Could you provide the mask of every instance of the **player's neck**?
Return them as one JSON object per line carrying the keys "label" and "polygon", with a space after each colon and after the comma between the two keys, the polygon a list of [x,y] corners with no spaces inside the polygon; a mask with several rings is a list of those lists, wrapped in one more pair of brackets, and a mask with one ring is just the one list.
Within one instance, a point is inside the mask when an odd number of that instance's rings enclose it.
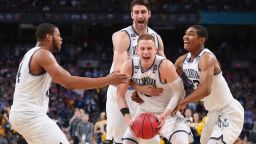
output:
{"label": "player's neck", "polygon": [[147,26],[143,29],[138,29],[140,28],[136,27],[136,25],[133,25],[133,28],[137,35],[140,36],[143,34],[147,34],[148,33]]}
{"label": "player's neck", "polygon": [[191,60],[192,60],[196,57],[203,51],[204,47],[205,46],[201,46],[200,48],[190,52],[191,54]]}
{"label": "player's neck", "polygon": [[37,42],[36,45],[36,47],[41,47],[39,48],[45,49],[51,51],[50,47],[44,42]]}

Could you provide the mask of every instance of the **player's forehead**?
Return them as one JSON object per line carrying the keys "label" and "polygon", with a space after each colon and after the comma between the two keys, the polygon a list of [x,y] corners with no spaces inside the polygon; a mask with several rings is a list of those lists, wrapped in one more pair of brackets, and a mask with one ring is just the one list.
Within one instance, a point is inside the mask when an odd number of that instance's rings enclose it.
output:
{"label": "player's forehead", "polygon": [[143,5],[134,5],[132,8],[133,13],[135,11],[148,11],[147,7]]}
{"label": "player's forehead", "polygon": [[152,47],[153,48],[155,46],[153,41],[151,40],[140,40],[138,44],[138,47],[144,48],[147,47]]}
{"label": "player's forehead", "polygon": [[58,27],[54,28],[54,34],[60,34],[60,32],[58,28],[56,28]]}
{"label": "player's forehead", "polygon": [[193,28],[195,27],[190,27],[184,32],[186,33],[190,33],[197,34],[197,29]]}

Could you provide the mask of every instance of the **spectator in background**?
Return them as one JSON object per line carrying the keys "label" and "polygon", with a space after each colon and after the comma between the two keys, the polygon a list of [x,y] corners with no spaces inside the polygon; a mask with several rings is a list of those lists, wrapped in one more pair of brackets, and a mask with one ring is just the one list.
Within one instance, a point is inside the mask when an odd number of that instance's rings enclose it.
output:
{"label": "spectator in background", "polygon": [[99,119],[95,124],[94,128],[94,132],[96,140],[96,143],[99,144],[104,144],[106,140],[106,131],[107,121],[106,114],[105,112],[101,112],[100,115]]}
{"label": "spectator in background", "polygon": [[70,119],[69,124],[69,136],[70,134],[72,141],[73,139],[73,144],[77,144],[79,143],[78,136],[78,132],[77,134],[78,129],[78,125],[81,123],[82,123],[81,115],[81,111],[77,108],[76,107],[73,117]]}
{"label": "spectator in background", "polygon": [[79,140],[79,144],[91,144],[93,142],[94,126],[90,121],[89,123],[89,117],[88,113],[84,113],[81,117],[82,118],[82,122],[79,123],[77,128],[77,132],[78,136],[77,134]]}

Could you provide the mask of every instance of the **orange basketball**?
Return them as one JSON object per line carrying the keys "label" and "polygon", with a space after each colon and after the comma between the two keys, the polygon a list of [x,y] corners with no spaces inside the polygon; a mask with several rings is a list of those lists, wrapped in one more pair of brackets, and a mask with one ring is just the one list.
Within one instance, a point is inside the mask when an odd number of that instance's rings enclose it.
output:
{"label": "orange basketball", "polygon": [[132,126],[133,133],[134,133],[136,137],[144,139],[150,139],[157,135],[158,130],[157,126],[158,127],[160,123],[157,117],[152,113],[142,113],[136,117]]}

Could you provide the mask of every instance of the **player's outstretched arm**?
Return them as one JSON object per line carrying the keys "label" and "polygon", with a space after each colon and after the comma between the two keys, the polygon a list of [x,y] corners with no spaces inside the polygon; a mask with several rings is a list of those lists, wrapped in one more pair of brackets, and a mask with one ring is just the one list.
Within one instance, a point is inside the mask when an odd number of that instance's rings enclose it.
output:
{"label": "player's outstretched arm", "polygon": [[48,51],[43,49],[39,49],[34,55],[33,58],[39,66],[40,66],[46,71],[50,74],[54,81],[59,84],[66,88],[71,89],[90,89],[98,87],[101,87],[112,84],[116,84],[125,83],[129,81],[129,75],[127,74],[114,73],[109,75],[105,77],[95,78],[89,78],[85,77],[71,76],[69,72],[68,72],[58,64],[55,58],[52,53]]}
{"label": "player's outstretched arm", "polygon": [[[118,85],[117,90],[117,100],[120,110],[123,115],[125,120],[130,127],[132,124],[132,120],[130,114],[128,105],[125,98],[125,95],[128,89],[129,83],[128,81],[127,83],[125,83]],[[121,73],[129,73],[127,74],[132,75],[132,63],[130,59],[129,61],[128,61],[123,65],[121,69]]]}

